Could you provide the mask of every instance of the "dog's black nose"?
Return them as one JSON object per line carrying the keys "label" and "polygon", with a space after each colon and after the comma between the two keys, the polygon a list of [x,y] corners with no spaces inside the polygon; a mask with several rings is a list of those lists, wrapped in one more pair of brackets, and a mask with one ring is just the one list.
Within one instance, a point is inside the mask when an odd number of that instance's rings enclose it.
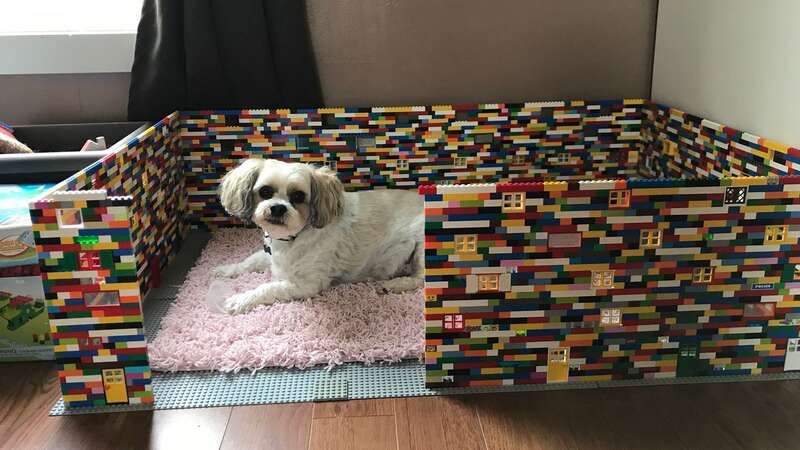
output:
{"label": "dog's black nose", "polygon": [[285,205],[279,204],[275,204],[277,205],[272,205],[270,208],[271,215],[275,217],[280,217],[284,215],[287,211],[287,207]]}

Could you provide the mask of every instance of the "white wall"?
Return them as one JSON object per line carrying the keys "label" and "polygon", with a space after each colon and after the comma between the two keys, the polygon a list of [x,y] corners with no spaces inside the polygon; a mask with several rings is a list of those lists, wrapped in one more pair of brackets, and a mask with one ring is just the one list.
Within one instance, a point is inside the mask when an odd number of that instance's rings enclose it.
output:
{"label": "white wall", "polygon": [[658,13],[652,91],[653,100],[720,123],[800,148],[800,25],[800,0],[660,0]]}

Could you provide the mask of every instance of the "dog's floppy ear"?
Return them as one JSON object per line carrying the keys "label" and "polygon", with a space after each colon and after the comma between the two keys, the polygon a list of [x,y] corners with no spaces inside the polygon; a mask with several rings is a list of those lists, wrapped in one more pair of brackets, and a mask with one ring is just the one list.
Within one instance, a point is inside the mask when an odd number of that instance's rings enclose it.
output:
{"label": "dog's floppy ear", "polygon": [[227,212],[246,221],[250,221],[254,212],[255,206],[253,188],[256,182],[264,162],[262,159],[247,159],[232,171],[225,175],[219,188],[219,195],[223,206]]}
{"label": "dog's floppy ear", "polygon": [[341,215],[343,208],[343,187],[336,174],[327,167],[321,168],[312,168],[310,174],[311,175],[310,216],[309,220],[312,226],[316,228],[322,228]]}

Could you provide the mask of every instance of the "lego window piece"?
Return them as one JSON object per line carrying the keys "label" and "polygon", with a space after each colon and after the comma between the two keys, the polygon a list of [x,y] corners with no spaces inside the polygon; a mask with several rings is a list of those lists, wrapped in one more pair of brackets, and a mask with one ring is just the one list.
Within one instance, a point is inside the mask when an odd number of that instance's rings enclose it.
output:
{"label": "lego window piece", "polygon": [[746,318],[773,318],[775,314],[775,303],[748,303],[744,305],[743,316]]}
{"label": "lego window piece", "polygon": [[724,200],[724,204],[730,205],[731,204],[746,204],[747,187],[727,187],[725,190]]}
{"label": "lego window piece", "polygon": [[83,221],[81,209],[75,208],[69,208],[65,209],[57,209],[57,221],[60,227],[65,228],[79,228],[83,227]]}
{"label": "lego window piece", "polygon": [[375,146],[376,142],[375,138],[360,137],[356,139],[357,146],[358,148],[363,150],[364,149]]}
{"label": "lego window piece", "polygon": [[337,161],[332,159],[326,159],[324,166],[328,168],[333,171],[336,171],[337,169]]}
{"label": "lego window piece", "polygon": [[570,162],[570,157],[569,153],[557,153],[556,158],[557,162],[561,164],[565,164]]}
{"label": "lego window piece", "polygon": [[88,292],[84,293],[84,302],[87,307],[98,307],[117,306],[120,304],[119,297],[119,293],[116,291],[101,291],[99,292]]}
{"label": "lego window piece", "polygon": [[482,133],[480,134],[476,134],[474,138],[474,142],[477,144],[488,144],[493,142],[493,134],[489,133]]}
{"label": "lego window piece", "polygon": [[621,310],[618,308],[613,308],[609,309],[605,309],[601,310],[601,325],[621,325]]}
{"label": "lego window piece", "polygon": [[453,164],[455,168],[467,168],[468,166],[468,158],[463,156],[457,156],[453,158]]}
{"label": "lego window piece", "polygon": [[788,237],[788,225],[770,225],[766,226],[764,238],[764,244],[785,243]]}
{"label": "lego window piece", "polygon": [[99,252],[95,251],[88,251],[86,252],[79,252],[78,257],[78,266],[80,270],[95,270],[101,268],[101,261],[100,257]]}
{"label": "lego window piece", "polygon": [[425,296],[426,303],[427,302],[434,302],[437,300],[437,296],[432,294],[429,294]]}
{"label": "lego window piece", "polygon": [[714,271],[713,267],[698,267],[693,269],[693,277],[692,279],[694,283],[708,283],[712,281],[713,275],[713,271]]}
{"label": "lego window piece", "polygon": [[581,245],[581,233],[552,233],[548,235],[548,247],[553,248],[579,248]]}
{"label": "lego window piece", "polygon": [[499,291],[499,274],[484,274],[478,276],[478,285],[480,291]]}
{"label": "lego window piece", "polygon": [[615,190],[609,192],[609,208],[624,208],[629,207],[630,203],[630,190]]}
{"label": "lego window piece", "polygon": [[613,288],[614,284],[614,270],[601,270],[599,271],[592,271],[591,284],[592,288]]}
{"label": "lego window piece", "polygon": [[300,136],[294,135],[296,136],[288,136],[287,143],[292,143],[296,150],[300,150],[303,151],[308,149],[309,138],[305,136]]}
{"label": "lego window piece", "polygon": [[549,360],[550,362],[559,363],[566,363],[568,358],[567,355],[567,348],[554,348],[549,353],[550,358]]}
{"label": "lego window piece", "polygon": [[512,157],[512,164],[518,165],[525,164],[527,160],[526,155],[518,154],[514,154]]}
{"label": "lego window piece", "polygon": [[406,159],[398,159],[396,163],[396,168],[399,170],[408,170],[409,168],[409,161]]}
{"label": "lego window piece", "polygon": [[657,248],[661,246],[662,240],[662,230],[656,230],[650,229],[648,230],[641,230],[640,239],[640,248]]}
{"label": "lego window piece", "polygon": [[502,194],[502,212],[521,212],[525,210],[525,201],[526,197],[524,192],[508,192]]}
{"label": "lego window piece", "polygon": [[477,250],[477,235],[459,235],[455,237],[455,248],[457,253],[475,253]]}
{"label": "lego window piece", "polygon": [[464,331],[464,322],[462,314],[445,314],[443,322],[443,328],[448,331]]}

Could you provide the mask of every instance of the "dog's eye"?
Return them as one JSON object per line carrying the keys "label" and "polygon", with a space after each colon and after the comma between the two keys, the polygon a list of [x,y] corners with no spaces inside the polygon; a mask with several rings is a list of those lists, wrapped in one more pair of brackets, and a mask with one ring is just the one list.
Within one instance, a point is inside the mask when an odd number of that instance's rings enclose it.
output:
{"label": "dog's eye", "polygon": [[304,202],[305,200],[305,193],[301,191],[295,191],[290,194],[290,199],[291,203],[295,204],[299,204]]}
{"label": "dog's eye", "polygon": [[263,199],[271,199],[274,194],[274,190],[272,187],[268,186],[263,186],[258,190],[259,196]]}

